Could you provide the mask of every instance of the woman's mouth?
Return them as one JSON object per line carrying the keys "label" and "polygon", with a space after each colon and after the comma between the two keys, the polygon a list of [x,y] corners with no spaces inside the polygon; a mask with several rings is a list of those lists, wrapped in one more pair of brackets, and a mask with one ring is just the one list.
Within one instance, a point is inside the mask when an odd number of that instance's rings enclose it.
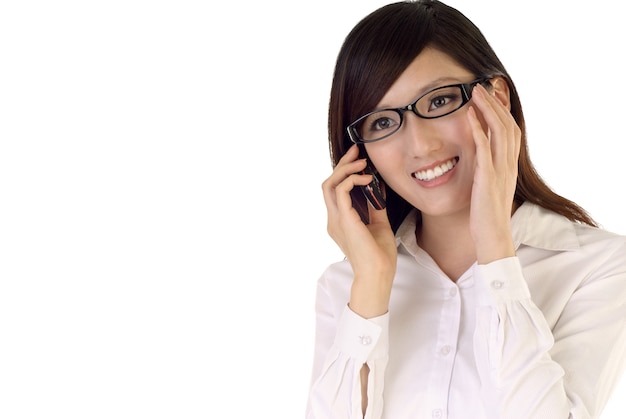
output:
{"label": "woman's mouth", "polygon": [[460,159],[457,156],[433,168],[416,172],[412,176],[421,181],[431,181],[443,175],[453,169]]}

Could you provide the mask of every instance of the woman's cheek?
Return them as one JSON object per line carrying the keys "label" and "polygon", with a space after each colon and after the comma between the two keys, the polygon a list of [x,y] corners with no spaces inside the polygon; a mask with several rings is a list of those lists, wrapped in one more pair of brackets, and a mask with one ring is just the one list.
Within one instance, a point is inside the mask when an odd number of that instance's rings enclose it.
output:
{"label": "woman's cheek", "polygon": [[394,155],[393,148],[383,142],[379,142],[364,145],[371,163],[381,175],[388,174],[389,170],[395,165],[396,167],[398,162],[398,157]]}

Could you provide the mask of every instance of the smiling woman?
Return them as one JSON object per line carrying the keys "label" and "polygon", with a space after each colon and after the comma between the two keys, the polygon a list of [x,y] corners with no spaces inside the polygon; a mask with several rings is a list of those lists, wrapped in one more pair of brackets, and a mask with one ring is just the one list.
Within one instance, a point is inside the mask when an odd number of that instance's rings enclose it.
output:
{"label": "smiling woman", "polygon": [[[626,348],[626,238],[600,228],[580,205],[554,192],[537,173],[529,155],[522,104],[514,81],[478,28],[459,11],[435,0],[387,4],[368,15],[351,30],[338,55],[331,91],[329,115],[330,151],[334,169],[323,185],[329,233],[346,257],[327,268],[318,282],[314,363],[307,414],[308,419],[332,418],[401,419],[429,417],[466,418],[598,418],[623,372]],[[362,193],[373,182],[385,196],[385,207],[367,203],[371,195]]]}
{"label": "smiling woman", "polygon": [[[0,46],[2,79],[0,141],[0,418],[18,418],[237,418],[248,417],[297,418],[303,415],[312,371],[315,283],[330,261],[345,257],[326,232],[327,215],[319,184],[330,175],[327,137],[329,92],[340,43],[358,21],[387,0],[293,1],[110,0],[105,2],[69,0],[0,1]],[[480,27],[514,80],[524,108],[529,149],[538,172],[554,190],[579,204],[608,230],[626,233],[626,218],[620,204],[624,153],[616,152],[626,141],[623,126],[626,64],[621,61],[626,30],[619,2],[504,2],[500,0],[448,0]],[[346,126],[375,110],[405,108],[396,133],[378,142],[359,144],[360,151],[368,151],[381,180],[417,192],[410,200],[439,192],[424,187],[446,180],[445,188],[452,187],[469,162],[467,143],[435,136],[450,121],[469,129],[473,107],[480,122],[496,92],[505,87],[495,78],[483,84],[488,94],[479,109],[479,88],[463,87],[468,101],[451,115],[425,120],[406,106],[414,103],[422,116],[454,102],[457,93],[432,89],[474,82],[474,72],[418,78],[407,94],[383,97],[406,68],[400,68],[384,89],[377,78],[368,87],[377,93],[345,120],[340,135],[349,135]],[[405,377],[433,381],[412,361],[423,356],[441,371],[466,372],[476,361],[468,356],[468,322],[458,329],[458,348],[453,340],[458,316],[468,319],[471,279],[439,279],[440,267],[414,284],[394,279],[389,311],[390,357],[409,361],[388,363],[388,394],[404,394],[397,386]],[[573,265],[548,279],[525,269],[533,301],[550,323],[569,302],[562,299],[579,274]],[[384,166],[400,144],[419,157],[410,136],[446,143],[436,158]],[[431,309],[444,298],[449,331],[438,318],[416,321],[403,307]],[[552,359],[568,359],[563,341],[579,324],[562,315]],[[623,419],[625,380],[604,409],[603,419]],[[542,242],[539,234],[528,241],[547,253],[576,256],[569,243]],[[577,296],[599,290],[596,299],[614,307],[593,278],[609,265],[592,272]],[[584,362],[565,376],[565,383],[584,382],[597,364]],[[440,336],[440,344],[426,349],[410,332],[397,345],[395,339],[407,330]],[[380,348],[375,329],[358,333],[358,349]],[[446,399],[432,385],[432,414],[444,415]],[[321,359],[331,329],[321,328],[316,359]],[[465,236],[434,231],[446,239],[440,246],[453,246]],[[433,264],[422,239],[415,257],[421,262]],[[522,205],[513,215],[516,225],[529,225]],[[508,289],[501,278],[487,283],[489,289]],[[542,223],[535,228],[552,232],[564,224]],[[392,186],[386,185],[390,213],[395,211]],[[398,255],[397,273],[411,260]],[[339,295],[336,307],[345,308],[348,294]],[[608,378],[598,388],[603,395],[614,380]],[[371,385],[372,409],[377,405],[377,387]],[[516,230],[516,237],[528,237],[537,232]],[[418,227],[403,229],[410,241]],[[450,401],[460,396],[458,385],[451,390]],[[338,296],[321,281],[321,290]]]}

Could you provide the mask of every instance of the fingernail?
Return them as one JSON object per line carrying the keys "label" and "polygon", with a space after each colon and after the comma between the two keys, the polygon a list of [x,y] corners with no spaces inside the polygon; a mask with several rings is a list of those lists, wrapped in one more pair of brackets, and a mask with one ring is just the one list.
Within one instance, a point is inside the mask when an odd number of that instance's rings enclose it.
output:
{"label": "fingernail", "polygon": [[468,113],[473,117],[475,118],[476,116],[475,110],[474,110],[473,106],[470,105],[468,109]]}

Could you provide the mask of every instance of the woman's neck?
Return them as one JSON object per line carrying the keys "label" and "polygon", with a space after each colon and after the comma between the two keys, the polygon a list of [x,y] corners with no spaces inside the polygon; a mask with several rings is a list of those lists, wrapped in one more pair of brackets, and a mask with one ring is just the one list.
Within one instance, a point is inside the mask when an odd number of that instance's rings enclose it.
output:
{"label": "woman's neck", "polygon": [[427,252],[440,268],[452,281],[456,281],[476,260],[476,254],[473,240],[470,233],[469,222],[469,215],[466,211],[461,213],[444,216],[429,216],[422,214],[422,219],[416,230],[416,239],[420,247]]}
{"label": "woman's neck", "polygon": [[[416,228],[416,239],[419,246],[426,251],[448,277],[455,282],[470,268],[477,258],[475,244],[470,232],[469,208],[458,213],[442,216],[430,216],[421,214],[421,221]],[[520,204],[512,202],[511,216],[519,208]]]}

